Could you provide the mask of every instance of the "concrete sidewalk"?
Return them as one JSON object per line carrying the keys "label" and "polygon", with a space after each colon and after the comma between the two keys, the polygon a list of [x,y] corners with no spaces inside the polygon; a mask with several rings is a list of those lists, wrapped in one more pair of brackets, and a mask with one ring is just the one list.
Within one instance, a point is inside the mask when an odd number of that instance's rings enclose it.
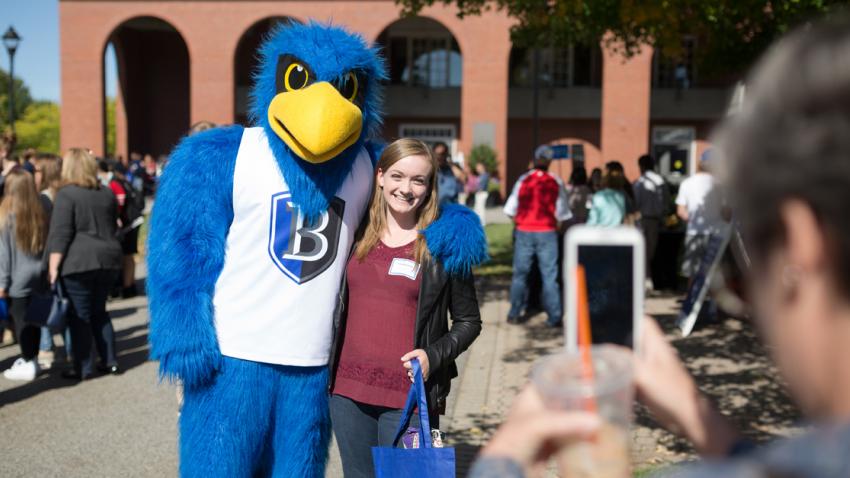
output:
{"label": "concrete sidewalk", "polygon": [[[7,381],[0,376],[0,429],[5,440],[0,455],[0,477],[58,476],[75,477],[152,477],[175,476],[177,468],[177,411],[174,386],[157,383],[156,363],[148,361],[148,321],[146,297],[109,302],[117,337],[119,360],[126,373],[119,376],[103,376],[81,383],[62,380],[54,370],[29,383]],[[440,425],[457,451],[459,477],[463,477],[478,450],[489,438],[504,418],[518,390],[525,384],[533,364],[545,355],[559,350],[563,343],[562,332],[545,327],[542,313],[521,325],[507,325],[507,278],[484,278],[479,280],[479,297],[484,325],[481,335],[459,361],[459,377],[453,381],[447,412]],[[648,298],[648,312],[659,317],[702,388],[757,441],[793,434],[799,413],[790,403],[747,322],[730,319],[698,326],[693,335],[685,340],[677,337],[671,327],[678,305],[676,297]],[[691,458],[694,454],[687,445],[661,429],[639,408],[633,433],[633,460],[637,470]],[[0,369],[8,368],[20,352],[18,347],[4,344],[0,349]],[[326,477],[342,477],[338,453],[332,448]]]}

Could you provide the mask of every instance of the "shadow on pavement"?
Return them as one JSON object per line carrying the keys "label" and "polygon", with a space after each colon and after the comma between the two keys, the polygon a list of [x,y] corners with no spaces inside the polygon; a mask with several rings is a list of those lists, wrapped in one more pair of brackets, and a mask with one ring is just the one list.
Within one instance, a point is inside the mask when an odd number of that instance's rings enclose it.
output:
{"label": "shadow on pavement", "polygon": [[[790,399],[783,381],[764,347],[757,336],[750,321],[725,317],[712,322],[697,322],[697,328],[688,338],[683,338],[675,324],[676,316],[657,316],[657,320],[665,331],[702,391],[734,422],[748,439],[761,443],[787,435],[789,431],[798,427],[803,415]],[[662,432],[658,443],[673,453],[694,454],[692,447],[686,442],[666,432]],[[637,407],[635,418],[637,424],[661,431],[661,428],[644,407]]]}
{"label": "shadow on pavement", "polygon": [[[0,407],[31,398],[39,394],[50,390],[75,386],[85,386],[87,381],[81,382],[74,380],[63,379],[60,375],[65,366],[57,363],[51,370],[44,372],[35,380],[31,382],[21,382],[20,386],[0,392]],[[147,326],[139,325],[116,331],[116,346],[118,362],[124,373],[143,364],[148,360],[149,352]],[[0,370],[8,369],[18,356],[16,355],[0,362]],[[105,375],[97,374],[90,380],[97,380]],[[138,335],[134,334],[144,331]]]}

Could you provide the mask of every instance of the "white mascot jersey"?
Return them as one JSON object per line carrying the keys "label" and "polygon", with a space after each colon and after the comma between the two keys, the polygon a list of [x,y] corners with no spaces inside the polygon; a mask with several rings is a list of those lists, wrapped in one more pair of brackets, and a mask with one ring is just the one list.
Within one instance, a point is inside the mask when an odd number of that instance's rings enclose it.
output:
{"label": "white mascot jersey", "polygon": [[225,263],[216,284],[214,300],[216,330],[221,353],[226,356],[259,362],[295,366],[319,366],[327,364],[332,337],[332,317],[349,251],[371,191],[373,168],[368,153],[361,149],[350,172],[325,213],[316,222],[307,223],[292,202],[287,185],[274,158],[263,128],[255,127],[244,130],[236,160],[233,182],[233,220],[226,239]]}

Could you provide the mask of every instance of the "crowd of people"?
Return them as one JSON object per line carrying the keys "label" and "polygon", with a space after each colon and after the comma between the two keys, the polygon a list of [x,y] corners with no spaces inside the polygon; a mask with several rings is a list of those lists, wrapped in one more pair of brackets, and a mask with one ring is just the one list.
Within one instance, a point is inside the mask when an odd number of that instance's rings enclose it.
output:
{"label": "crowd of people", "polygon": [[636,159],[641,175],[633,182],[629,182],[620,161],[609,161],[601,168],[594,168],[589,177],[582,163],[575,163],[567,184],[549,171],[551,160],[543,155],[535,157],[528,172],[522,175],[514,185],[504,207],[505,214],[512,218],[515,225],[511,306],[507,319],[509,323],[521,323],[538,309],[538,299],[548,317],[547,323],[555,328],[561,325],[560,276],[563,233],[576,224],[598,227],[634,226],[641,230],[645,238],[646,290],[653,290],[651,265],[657,249],[660,232],[673,214],[686,223],[681,275],[690,279],[695,275],[712,234],[723,233],[729,226],[730,214],[710,171],[711,150],[703,154],[696,173],[682,182],[673,201],[672,186],[656,170],[655,158],[647,154]]}
{"label": "crowd of people", "polygon": [[[737,458],[698,469],[687,476],[847,476],[850,433],[845,423],[850,413],[850,359],[848,226],[844,198],[850,191],[850,148],[846,132],[850,124],[850,71],[835,60],[850,55],[847,21],[795,33],[763,62],[752,79],[752,99],[745,110],[722,127],[720,154],[703,153],[695,174],[681,183],[674,200],[651,155],[636,158],[641,176],[630,184],[620,161],[612,161],[588,173],[577,164],[567,184],[549,172],[550,159],[539,155],[514,185],[503,209],[515,222],[513,274],[507,322],[520,323],[528,312],[529,285],[535,262],[542,279],[542,300],[549,326],[561,327],[563,311],[558,275],[560,233],[577,224],[599,227],[632,226],[644,232],[647,265],[655,255],[660,231],[671,214],[686,222],[682,275],[692,277],[712,235],[728,230],[733,209],[753,253],[752,304],[791,388],[806,412],[825,421],[825,426],[800,439],[758,453],[703,396],[652,319],[643,327],[642,354],[634,358],[637,394],[662,423],[684,434],[704,456]],[[482,163],[466,169],[450,161],[448,145],[402,138],[387,146],[376,165],[371,199],[346,268],[336,319],[329,371],[329,409],[346,476],[373,476],[372,446],[392,446],[416,361],[426,379],[431,423],[437,425],[456,370],[454,361],[479,336],[481,320],[472,274],[446,274],[463,247],[439,248],[425,239],[430,228],[459,229],[448,204],[486,196],[491,178]],[[0,299],[8,306],[2,326],[18,339],[22,355],[3,376],[11,380],[33,380],[41,369],[52,367],[53,334],[61,332],[71,365],[61,375],[79,381],[100,373],[121,374],[107,302],[111,291],[127,297],[135,296],[134,261],[146,198],[153,195],[163,163],[134,153],[127,159],[98,159],[88,150],[73,147],[62,157],[28,151],[15,158],[13,137],[6,135],[0,149],[2,164],[0,212]],[[515,408],[474,467],[470,476],[522,477],[562,444],[594,435],[600,420],[583,412],[546,410],[533,387],[521,392]],[[34,294],[61,284],[70,302],[68,328],[57,332],[24,321]],[[714,176],[725,172],[728,200]],[[388,315],[399,318],[391,326],[379,319]],[[462,258],[469,269],[476,258]]]}
{"label": "crowd of people", "polygon": [[[106,306],[109,296],[129,298],[138,294],[135,283],[135,256],[138,251],[139,230],[144,219],[145,197],[153,194],[159,166],[152,156],[132,155],[128,160],[97,158],[87,149],[71,148],[62,156],[28,150],[16,156],[14,134],[6,132],[0,145],[2,172],[0,177],[0,290],[0,335],[4,344],[18,342],[22,354],[3,374],[6,379],[31,381],[42,371],[61,364],[67,368],[60,373],[65,379],[80,380],[91,378],[95,372],[121,374],[116,352],[114,331]],[[35,324],[28,315],[35,296],[52,292],[61,294],[68,300],[67,325],[62,331]],[[57,349],[53,337],[61,335],[64,348]],[[93,361],[93,347],[99,360]]]}

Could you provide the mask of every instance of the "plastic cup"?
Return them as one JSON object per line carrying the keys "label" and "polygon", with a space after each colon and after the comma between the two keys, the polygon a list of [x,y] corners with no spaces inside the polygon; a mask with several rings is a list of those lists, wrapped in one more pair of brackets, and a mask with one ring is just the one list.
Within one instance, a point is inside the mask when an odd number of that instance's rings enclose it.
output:
{"label": "plastic cup", "polygon": [[611,345],[598,345],[591,348],[593,379],[589,381],[581,353],[566,353],[549,356],[536,366],[532,374],[532,380],[547,407],[556,410],[587,411],[596,412],[603,422],[594,438],[583,441],[566,443],[556,455],[561,474],[573,478],[625,478],[631,476],[629,457],[629,431],[632,420],[633,386],[632,355],[628,349]]}

